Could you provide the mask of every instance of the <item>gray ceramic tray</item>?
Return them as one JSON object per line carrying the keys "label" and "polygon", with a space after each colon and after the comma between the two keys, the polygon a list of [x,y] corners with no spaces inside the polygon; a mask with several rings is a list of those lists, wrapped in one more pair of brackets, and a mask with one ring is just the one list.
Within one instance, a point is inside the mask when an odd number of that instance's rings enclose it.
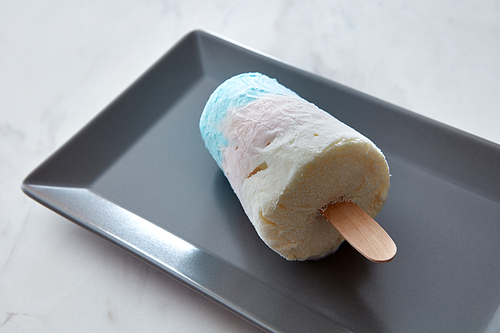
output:
{"label": "gray ceramic tray", "polygon": [[[136,82],[66,144],[28,176],[22,186],[26,194],[72,221],[105,238],[262,328],[270,331],[303,332],[343,331],[366,332],[498,332],[500,328],[500,147],[255,52],[205,32],[195,31],[184,38]],[[205,102],[215,87],[230,76],[247,71],[259,71],[271,76],[372,139],[386,154],[392,173],[389,199],[377,219],[398,244],[398,254],[391,263],[375,264],[367,261],[345,243],[336,254],[318,262],[288,262],[267,248],[258,238],[226,180],[205,148],[198,132],[198,120]]]}

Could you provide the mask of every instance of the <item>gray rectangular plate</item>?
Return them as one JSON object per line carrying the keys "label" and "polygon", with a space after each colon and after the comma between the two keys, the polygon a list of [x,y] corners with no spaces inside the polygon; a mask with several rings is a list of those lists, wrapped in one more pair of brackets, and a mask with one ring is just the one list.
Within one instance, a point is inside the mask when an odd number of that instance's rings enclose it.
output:
{"label": "gray rectangular plate", "polygon": [[[164,272],[266,330],[293,332],[347,331],[362,332],[497,332],[500,328],[500,147],[488,142],[283,63],[203,31],[195,31],[185,37],[127,90],[68,142],[27,177],[22,186],[26,194],[70,220],[107,239]],[[391,263],[375,264],[367,261],[345,243],[335,255],[317,262],[288,262],[267,248],[257,235],[225,178],[205,148],[198,131],[198,121],[205,102],[216,86],[234,74],[256,70],[276,78],[283,84],[372,139],[386,154],[392,173],[389,200],[376,219],[398,244],[398,254]]]}

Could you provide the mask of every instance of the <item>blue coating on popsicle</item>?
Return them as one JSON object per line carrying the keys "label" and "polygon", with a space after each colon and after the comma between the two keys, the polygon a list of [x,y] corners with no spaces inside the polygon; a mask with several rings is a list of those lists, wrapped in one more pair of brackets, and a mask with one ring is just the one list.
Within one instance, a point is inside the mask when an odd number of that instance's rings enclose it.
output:
{"label": "blue coating on popsicle", "polygon": [[243,73],[227,80],[220,85],[211,95],[205,106],[199,122],[200,131],[206,147],[210,152],[220,168],[223,170],[222,164],[223,160],[223,151],[229,144],[228,140],[224,135],[222,131],[222,123],[226,116],[228,110],[240,108],[268,94],[298,96],[296,93],[280,84],[276,80],[259,73]]}

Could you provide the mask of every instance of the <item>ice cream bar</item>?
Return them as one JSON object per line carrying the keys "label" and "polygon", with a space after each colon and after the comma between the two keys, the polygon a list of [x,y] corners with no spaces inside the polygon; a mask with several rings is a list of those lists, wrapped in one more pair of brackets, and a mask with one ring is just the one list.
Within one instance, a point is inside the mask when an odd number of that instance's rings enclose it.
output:
{"label": "ice cream bar", "polygon": [[373,218],[380,211],[387,198],[389,186],[389,168],[383,153],[367,138],[271,78],[259,73],[244,73],[226,80],[212,93],[203,111],[200,121],[200,131],[206,146],[231,185],[259,236],[273,250],[288,260],[319,259],[336,251],[344,239],[333,225],[327,221],[322,213],[329,205],[341,202],[352,202]]}

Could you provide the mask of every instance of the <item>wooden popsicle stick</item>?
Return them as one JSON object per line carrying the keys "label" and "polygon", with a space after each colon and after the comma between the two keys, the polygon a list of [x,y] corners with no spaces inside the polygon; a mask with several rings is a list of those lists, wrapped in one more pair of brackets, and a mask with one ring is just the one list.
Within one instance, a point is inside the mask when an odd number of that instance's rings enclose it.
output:
{"label": "wooden popsicle stick", "polygon": [[397,250],[396,244],[380,225],[360,208],[352,202],[342,202],[329,205],[323,213],[324,216],[355,249],[365,257],[371,261],[380,263],[384,262],[388,262],[392,260],[396,254]]}

